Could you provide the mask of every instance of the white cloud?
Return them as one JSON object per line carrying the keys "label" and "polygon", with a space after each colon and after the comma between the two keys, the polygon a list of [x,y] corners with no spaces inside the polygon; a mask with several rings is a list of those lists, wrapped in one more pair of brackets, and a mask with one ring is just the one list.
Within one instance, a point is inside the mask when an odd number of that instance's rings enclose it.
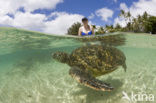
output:
{"label": "white cloud", "polygon": [[17,12],[14,14],[14,18],[12,18],[6,15],[0,15],[0,25],[7,26],[11,26],[19,28],[22,28],[30,30],[42,31],[42,30],[45,26],[44,21],[46,18],[47,17],[43,14],[32,14],[29,12],[24,12],[26,13],[21,12]]}
{"label": "white cloud", "polygon": [[135,17],[139,14],[142,15],[145,11],[149,14],[156,16],[156,0],[140,0],[137,2],[133,2],[133,3],[130,7],[129,9],[125,3],[121,3],[120,5],[120,9],[122,9],[126,11],[126,12],[129,11],[131,12],[129,13],[131,13],[133,17]]}
{"label": "white cloud", "polygon": [[62,3],[64,1],[62,0],[25,0],[25,3],[23,4],[26,10],[31,11],[32,11],[39,8],[41,9],[45,8],[43,9],[47,8],[45,9],[53,8],[51,9],[55,8],[58,3]]}
{"label": "white cloud", "polygon": [[[120,5],[120,9],[124,9],[126,11],[130,11],[130,12],[133,17],[138,17],[136,16],[140,14],[141,16],[145,11],[149,14],[155,16],[156,16],[156,0],[140,0],[137,2],[133,2],[133,4],[128,8],[126,4],[125,3],[121,3]],[[122,25],[125,25],[125,22],[122,18],[118,17],[116,19],[115,17],[114,24],[114,25],[118,23]]]}
{"label": "white cloud", "polygon": [[116,17],[118,18],[115,18],[114,22],[114,26],[116,26],[116,24],[119,24],[123,27],[127,26],[126,25],[126,23],[124,19],[120,17]]}
{"label": "white cloud", "polygon": [[[0,25],[9,26],[11,26],[19,28],[23,28],[25,29],[39,31],[47,33],[56,34],[63,34],[67,33],[67,29],[74,23],[77,22],[81,22],[81,20],[83,17],[82,15],[78,14],[69,14],[65,12],[56,12],[50,13],[52,14],[48,17],[45,16],[47,15],[41,14],[33,14],[29,12],[24,12],[26,13],[20,12],[16,12],[14,16],[14,18],[12,18],[6,15],[5,16],[1,16],[0,21]],[[53,17],[54,15],[55,19],[49,21],[45,21],[50,17]]]}
{"label": "white cloud", "polygon": [[69,14],[65,12],[55,12],[50,15],[54,16],[58,16],[54,19],[55,20],[49,21],[45,23],[46,27],[44,30],[44,32],[48,33],[57,34],[63,34],[67,33],[67,29],[74,23],[77,22],[81,22],[81,20],[83,17],[82,15],[76,14]]}
{"label": "white cloud", "polygon": [[133,4],[129,9],[132,15],[135,17],[139,14],[141,15],[146,11],[148,11],[146,12],[152,15],[156,16],[156,0],[139,0],[138,2],[134,2]]}
{"label": "white cloud", "polygon": [[121,3],[120,5],[120,9],[125,11],[125,12],[129,11],[129,10],[126,4],[125,3]]}
{"label": "white cloud", "polygon": [[17,12],[14,17],[13,21],[12,22],[12,26],[20,28],[23,28],[31,30],[38,30],[39,31],[40,30],[41,31],[44,27],[45,26],[44,21],[46,18],[46,16],[42,14],[32,14],[29,12],[24,13],[20,12]]}
{"label": "white cloud", "polygon": [[12,21],[14,20],[7,15],[0,15],[0,25],[7,26],[8,26],[12,25]]}
{"label": "white cloud", "polygon": [[[65,12],[54,12],[49,16],[44,15],[46,14],[36,14],[30,13],[33,11],[37,9],[54,9],[58,3],[60,3],[64,1],[62,0],[0,0],[0,25],[3,26],[11,26],[19,28],[23,28],[25,29],[38,31],[55,34],[63,34],[67,33],[67,29],[74,23],[79,21],[80,22],[83,16],[79,14],[69,14]],[[26,12],[21,12],[17,10],[20,8],[22,7],[24,8]],[[7,15],[9,13],[10,13],[14,15],[14,17],[13,18]],[[54,17],[55,18],[51,20],[47,20],[52,17]]]}
{"label": "white cloud", "polygon": [[1,14],[14,13],[21,7],[24,7],[26,11],[33,11],[40,8],[41,9],[45,8],[47,9],[51,8],[51,9],[55,8],[57,4],[63,2],[63,0],[0,0],[0,12]]}
{"label": "white cloud", "polygon": [[118,0],[114,0],[115,4],[117,1]]}
{"label": "white cloud", "polygon": [[113,16],[114,12],[111,10],[107,8],[104,8],[97,10],[96,13],[97,16],[102,17],[100,18],[104,21],[108,21],[108,18],[111,18]]}
{"label": "white cloud", "polygon": [[92,12],[90,16],[88,16],[89,19],[93,19],[95,16]]}

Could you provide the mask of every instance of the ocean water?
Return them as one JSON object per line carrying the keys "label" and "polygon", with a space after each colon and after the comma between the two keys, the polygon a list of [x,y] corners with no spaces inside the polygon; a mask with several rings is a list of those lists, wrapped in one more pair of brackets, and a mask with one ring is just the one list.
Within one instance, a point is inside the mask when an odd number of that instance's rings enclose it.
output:
{"label": "ocean water", "polygon": [[[156,96],[156,58],[156,36],[141,34],[128,33],[124,33],[126,38],[126,44],[122,46],[118,46],[117,48],[124,52],[126,57],[127,71],[126,74],[121,66],[114,72],[97,78],[101,80],[110,83],[115,89],[110,92],[106,92],[96,91],[84,86],[79,84],[72,78],[70,76],[68,72],[70,68],[67,64],[63,64],[56,61],[52,58],[51,54],[57,51],[64,51],[70,53],[75,49],[86,44],[78,41],[71,37],[60,37],[54,36],[44,35],[40,33],[25,31],[14,29],[5,29],[1,28],[0,31],[0,103],[155,103],[156,101],[154,97],[154,101],[146,100],[145,98],[141,101],[138,100],[138,95],[146,94],[147,97],[150,97],[151,95]],[[129,96],[130,100],[123,98],[123,93],[125,93]],[[131,96],[132,94],[137,94],[135,102]]]}

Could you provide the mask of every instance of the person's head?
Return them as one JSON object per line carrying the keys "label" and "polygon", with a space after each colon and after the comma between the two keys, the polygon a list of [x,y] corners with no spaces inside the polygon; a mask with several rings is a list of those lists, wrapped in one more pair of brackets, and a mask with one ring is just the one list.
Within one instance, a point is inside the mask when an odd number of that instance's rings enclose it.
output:
{"label": "person's head", "polygon": [[83,25],[88,25],[88,20],[85,16],[83,19],[82,17],[82,21]]}

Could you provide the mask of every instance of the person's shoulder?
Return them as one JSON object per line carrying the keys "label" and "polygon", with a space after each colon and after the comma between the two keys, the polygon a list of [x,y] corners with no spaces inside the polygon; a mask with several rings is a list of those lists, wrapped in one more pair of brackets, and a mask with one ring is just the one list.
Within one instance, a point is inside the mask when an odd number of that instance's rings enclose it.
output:
{"label": "person's shoulder", "polygon": [[82,30],[83,28],[83,26],[81,26],[80,25],[79,30]]}
{"label": "person's shoulder", "polygon": [[83,26],[83,25],[79,27],[81,28],[85,27]]}
{"label": "person's shoulder", "polygon": [[91,25],[89,25],[92,30],[93,28],[93,26]]}

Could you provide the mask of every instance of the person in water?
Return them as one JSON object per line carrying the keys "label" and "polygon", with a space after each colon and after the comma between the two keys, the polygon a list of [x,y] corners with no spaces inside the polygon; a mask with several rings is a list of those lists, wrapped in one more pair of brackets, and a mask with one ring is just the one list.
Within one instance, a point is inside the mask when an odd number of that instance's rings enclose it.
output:
{"label": "person in water", "polygon": [[94,35],[94,28],[90,25],[88,25],[88,19],[86,17],[82,19],[83,27],[82,25],[79,29],[78,35],[81,36],[85,36]]}

